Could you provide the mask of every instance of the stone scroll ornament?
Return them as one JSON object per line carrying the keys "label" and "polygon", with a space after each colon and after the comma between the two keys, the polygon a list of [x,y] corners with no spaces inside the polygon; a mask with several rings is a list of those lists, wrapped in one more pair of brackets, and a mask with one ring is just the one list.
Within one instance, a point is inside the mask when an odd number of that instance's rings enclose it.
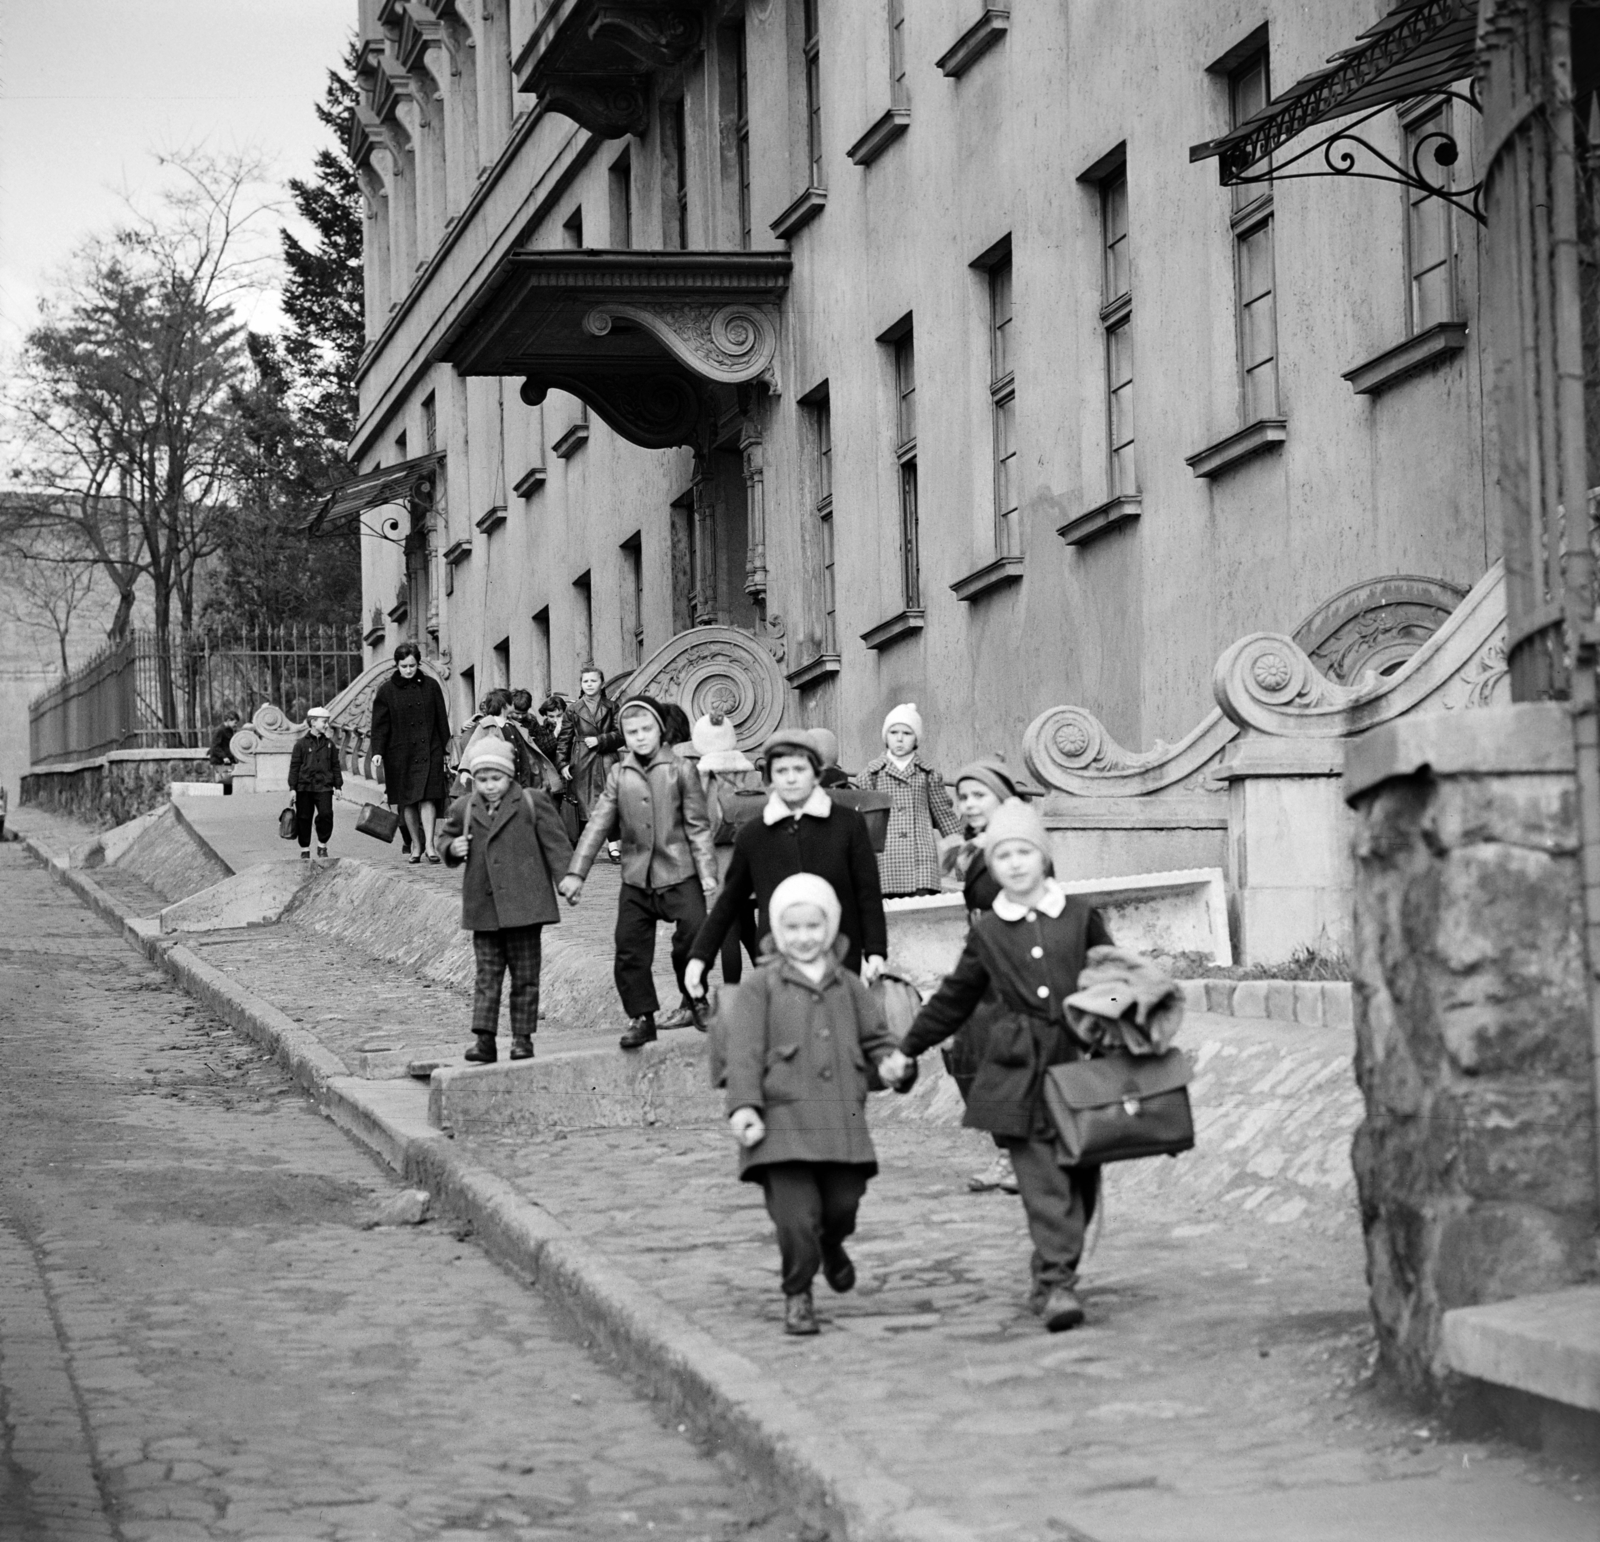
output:
{"label": "stone scroll ornament", "polygon": [[762,304],[731,304],[715,307],[705,304],[664,302],[660,303],[609,303],[591,309],[584,317],[584,329],[596,338],[606,336],[618,321],[635,325],[651,333],[677,360],[701,378],[724,384],[738,384],[758,378],[771,364],[777,348],[777,306]]}
{"label": "stone scroll ornament", "polygon": [[777,663],[764,643],[752,634],[729,627],[707,626],[681,633],[649,657],[630,675],[608,683],[607,694],[615,700],[630,694],[647,694],[682,707],[692,722],[703,715],[720,714],[733,722],[741,751],[755,750],[780,724],[785,701],[785,683]]}
{"label": "stone scroll ornament", "polygon": [[1049,788],[1083,797],[1126,797],[1151,793],[1196,776],[1219,758],[1223,749],[1240,731],[1216,709],[1174,746],[1159,740],[1147,751],[1129,751],[1115,740],[1096,717],[1080,707],[1064,706],[1047,710],[1032,721],[1024,736],[1024,759],[1033,775]]}

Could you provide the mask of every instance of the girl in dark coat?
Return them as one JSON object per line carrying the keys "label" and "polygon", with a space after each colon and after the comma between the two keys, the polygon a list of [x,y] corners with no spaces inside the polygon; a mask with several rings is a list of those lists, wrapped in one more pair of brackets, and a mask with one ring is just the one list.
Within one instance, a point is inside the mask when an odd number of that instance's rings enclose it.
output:
{"label": "girl in dark coat", "polygon": [[776,954],[740,986],[728,1009],[726,1086],[730,1129],[740,1145],[740,1178],[762,1184],[779,1239],[786,1332],[803,1336],[818,1333],[810,1286],[819,1267],[834,1291],[849,1291],[857,1276],[843,1243],[854,1231],[859,1203],[877,1166],[864,1114],[870,1068],[896,1047],[875,998],[853,973],[841,967],[835,947],[841,909],[830,885],[812,874],[787,878],[771,896],[770,917]]}
{"label": "girl in dark coat", "polygon": [[[574,734],[572,744],[570,781],[587,819],[605,789],[608,774],[625,742],[619,726],[616,708],[603,694],[604,676],[596,666],[589,662],[580,673],[580,696],[572,713]],[[610,841],[607,846],[608,857],[614,862],[620,861],[618,841]]]}
{"label": "girl in dark coat", "polygon": [[989,864],[1004,889],[990,910],[974,921],[959,963],[915,1019],[898,1055],[880,1069],[885,1082],[898,1082],[917,1055],[955,1033],[991,991],[998,993],[1002,1009],[990,1023],[981,1061],[968,1096],[964,1125],[993,1132],[1010,1153],[1034,1245],[1032,1303],[1052,1333],[1078,1325],[1085,1315],[1074,1289],[1086,1230],[1098,1193],[1099,1168],[1062,1168],[1057,1159],[1057,1140],[1043,1097],[1044,1074],[1051,1065],[1080,1058],[1084,1050],[1067,1026],[1063,1002],[1075,991],[1089,948],[1112,941],[1097,912],[1065,893],[1048,874],[1048,839],[1039,813],[1017,800],[1008,800],[990,818],[986,846]]}
{"label": "girl in dark coat", "polygon": [[821,752],[806,730],[778,730],[762,746],[760,762],[772,791],[763,813],[747,822],[735,837],[732,856],[716,900],[691,949],[684,987],[697,998],[702,994],[705,971],[753,898],[758,910],[758,930],[770,926],[767,908],[780,882],[796,873],[813,873],[827,880],[841,902],[842,963],[871,983],[887,955],[887,933],[876,858],[864,820],[857,812],[835,803],[816,783],[821,767]]}
{"label": "girl in dark coat", "polygon": [[446,757],[450,741],[448,712],[439,683],[422,672],[420,648],[406,641],[395,648],[396,673],[380,687],[374,700],[370,736],[373,762],[383,770],[386,802],[399,808],[415,849],[409,860],[416,865],[425,853],[429,862],[440,862],[434,839],[438,804],[447,797]]}

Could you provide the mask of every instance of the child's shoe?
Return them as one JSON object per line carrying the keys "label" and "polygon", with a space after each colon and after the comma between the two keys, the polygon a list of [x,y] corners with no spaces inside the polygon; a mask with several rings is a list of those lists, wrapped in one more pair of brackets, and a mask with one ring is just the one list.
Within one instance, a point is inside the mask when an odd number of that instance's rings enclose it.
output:
{"label": "child's shoe", "polygon": [[656,1026],[653,1014],[646,1014],[630,1020],[628,1030],[619,1038],[619,1047],[624,1050],[634,1049],[657,1040]]}
{"label": "child's shoe", "polygon": [[616,842],[610,842],[607,846],[607,853],[609,861],[613,864],[620,864],[620,843]]}
{"label": "child's shoe", "polygon": [[534,1057],[534,1050],[531,1036],[525,1035],[513,1035],[509,1058],[513,1061],[530,1059]]}
{"label": "child's shoe", "polygon": [[309,848],[302,848],[300,851],[300,856],[301,860],[309,862],[311,855]]}
{"label": "child's shoe", "polygon": [[660,1018],[656,1025],[659,1029],[674,1029],[692,1026],[698,1026],[694,1010],[687,1002]]}
{"label": "child's shoe", "polygon": [[785,1316],[784,1329],[787,1334],[795,1336],[816,1336],[820,1331],[816,1318],[810,1289],[796,1295],[786,1296],[785,1301]]}
{"label": "child's shoe", "polygon": [[467,1062],[475,1064],[491,1064],[497,1061],[497,1046],[495,1034],[479,1033],[475,1035],[475,1045],[467,1050],[464,1057]]}
{"label": "child's shoe", "polygon": [[831,1249],[824,1249],[822,1268],[824,1277],[830,1288],[839,1293],[849,1292],[856,1285],[856,1273],[853,1263],[842,1246],[837,1246]]}
{"label": "child's shoe", "polygon": [[1043,1304],[1040,1314],[1047,1330],[1053,1333],[1068,1330],[1079,1325],[1084,1321],[1085,1313],[1081,1302],[1074,1290],[1067,1286],[1056,1286],[1050,1292]]}
{"label": "child's shoe", "polygon": [[326,845],[318,845],[316,849],[316,854],[318,858],[328,858],[328,849]]}
{"label": "child's shoe", "polygon": [[1013,1194],[1019,1192],[1009,1151],[1000,1150],[988,1167],[981,1172],[970,1175],[966,1183],[970,1192],[988,1192],[996,1190]]}

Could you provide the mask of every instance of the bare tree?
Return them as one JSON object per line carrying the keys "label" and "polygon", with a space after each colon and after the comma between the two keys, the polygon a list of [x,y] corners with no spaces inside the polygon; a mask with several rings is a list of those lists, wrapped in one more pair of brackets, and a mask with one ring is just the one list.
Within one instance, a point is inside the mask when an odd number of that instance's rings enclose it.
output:
{"label": "bare tree", "polygon": [[[265,280],[270,268],[254,229],[274,206],[258,195],[265,169],[253,154],[222,158],[191,152],[163,159],[174,181],[154,213],[133,212],[128,225],[86,246],[24,345],[10,408],[22,439],[17,476],[28,484],[45,525],[72,539],[104,573],[119,595],[110,635],[126,632],[141,583],[148,585],[159,654],[170,660],[174,621],[186,632],[194,622],[196,573],[217,545],[230,498],[240,430],[236,390],[247,375],[243,328],[235,308]],[[177,691],[170,666],[161,672],[162,718],[167,727],[178,726]]]}
{"label": "bare tree", "polygon": [[50,638],[64,676],[71,669],[69,644],[77,623],[101,610],[104,584],[100,569],[74,529],[58,525],[34,526],[13,517],[0,537],[0,613],[24,631]]}

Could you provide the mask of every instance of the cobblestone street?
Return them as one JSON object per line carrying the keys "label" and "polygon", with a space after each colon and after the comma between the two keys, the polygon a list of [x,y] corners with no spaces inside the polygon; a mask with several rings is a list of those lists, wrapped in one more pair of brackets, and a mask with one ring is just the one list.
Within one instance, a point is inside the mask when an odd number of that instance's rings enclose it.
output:
{"label": "cobblestone street", "polygon": [[259,1053],[200,1011],[13,844],[0,848],[0,1119],[6,1151],[0,1179],[0,1538],[189,1542],[194,1539],[604,1538],[795,1539],[800,1527],[654,1417],[650,1405],[598,1365],[540,1298],[442,1225],[369,1229],[398,1184],[316,1113]]}

